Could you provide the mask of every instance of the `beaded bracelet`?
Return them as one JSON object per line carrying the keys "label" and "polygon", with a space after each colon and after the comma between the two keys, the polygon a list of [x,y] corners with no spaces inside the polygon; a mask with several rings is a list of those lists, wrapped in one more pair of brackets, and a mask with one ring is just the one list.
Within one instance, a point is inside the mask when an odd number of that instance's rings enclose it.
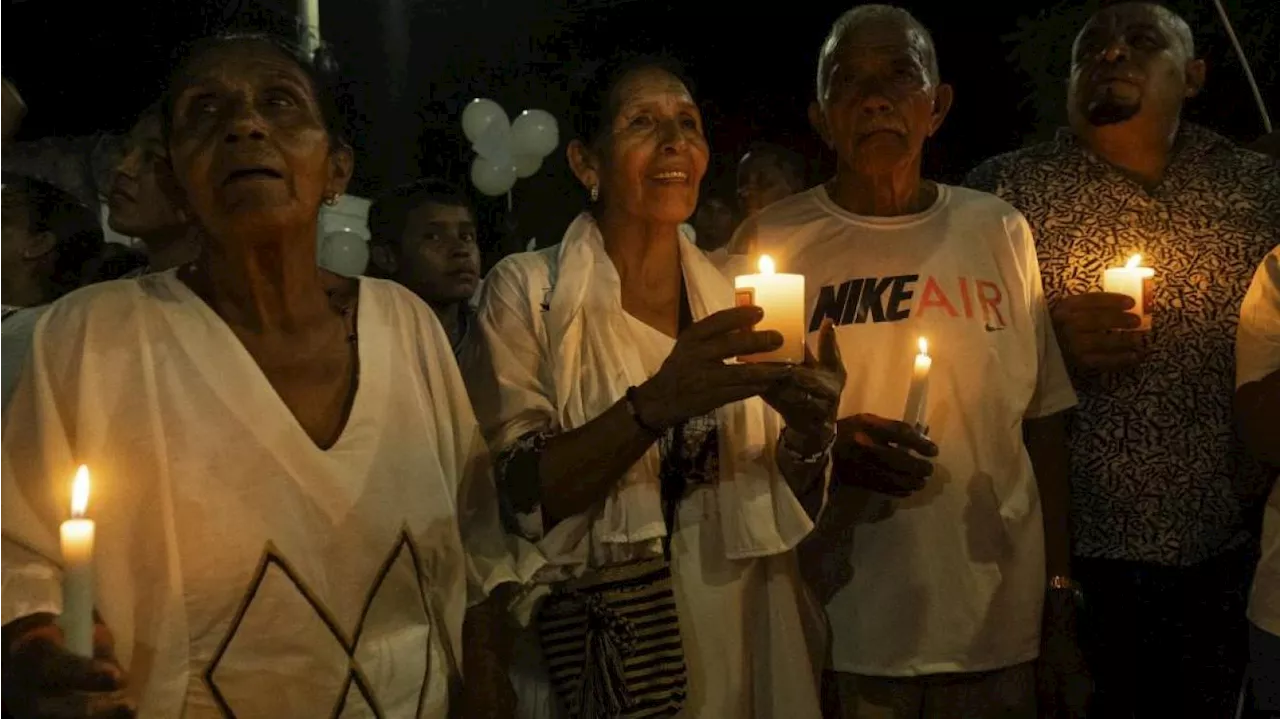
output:
{"label": "beaded bracelet", "polygon": [[836,437],[836,433],[832,432],[831,436],[826,442],[821,450],[810,455],[803,455],[787,441],[787,433],[785,429],[780,435],[778,442],[780,449],[784,451],[793,462],[805,465],[813,465],[824,461],[832,450]]}

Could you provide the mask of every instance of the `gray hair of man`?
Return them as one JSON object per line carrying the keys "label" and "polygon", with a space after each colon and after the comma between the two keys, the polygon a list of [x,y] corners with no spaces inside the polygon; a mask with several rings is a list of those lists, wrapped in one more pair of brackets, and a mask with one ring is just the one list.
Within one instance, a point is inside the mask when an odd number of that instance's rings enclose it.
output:
{"label": "gray hair of man", "polygon": [[1165,25],[1179,45],[1184,53],[1184,60],[1191,60],[1196,58],[1194,36],[1186,20],[1166,6],[1156,2],[1123,2],[1110,5],[1097,12],[1086,22],[1073,41],[1072,50],[1073,64],[1078,56],[1077,52],[1079,44],[1085,33],[1102,15],[1128,7],[1144,7],[1149,8],[1155,13],[1161,24]]}
{"label": "gray hair of man", "polygon": [[816,86],[818,102],[825,103],[828,77],[834,55],[843,40],[854,30],[866,24],[888,22],[900,23],[906,30],[912,42],[917,43],[924,56],[930,81],[935,85],[940,84],[940,75],[935,45],[931,33],[909,11],[895,6],[880,4],[868,4],[857,6],[843,13],[833,24],[821,47],[818,62]]}

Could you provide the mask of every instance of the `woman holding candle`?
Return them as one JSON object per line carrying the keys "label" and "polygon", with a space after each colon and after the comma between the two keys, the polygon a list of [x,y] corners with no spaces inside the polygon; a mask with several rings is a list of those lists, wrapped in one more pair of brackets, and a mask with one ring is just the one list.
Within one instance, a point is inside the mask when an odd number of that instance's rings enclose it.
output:
{"label": "woman holding candle", "polygon": [[[686,717],[817,717],[815,631],[791,550],[813,525],[800,500],[819,502],[844,370],[828,328],[822,332],[818,359],[803,365],[724,362],[734,357],[774,350],[784,343],[779,333],[752,331],[763,311],[755,306],[734,307],[734,289],[678,228],[693,212],[709,155],[700,114],[685,84],[667,62],[637,60],[603,70],[578,98],[577,138],[568,147],[569,162],[591,199],[590,209],[572,223],[559,246],[509,257],[491,271],[477,312],[483,357],[467,369],[468,385],[497,460],[499,488],[508,528],[538,542],[550,564],[541,576],[553,592],[541,614],[544,631],[557,599],[570,593],[563,580],[586,582],[627,563],[668,560],[674,617],[659,602],[650,614],[628,617],[637,626],[669,626],[663,655],[654,659],[655,675],[627,662],[622,683],[659,681],[660,691],[627,695]],[[553,671],[585,672],[588,686],[609,663],[583,661],[584,646],[567,646],[545,633],[541,640]],[[611,713],[582,706],[571,683],[556,685],[561,697],[590,717]],[[624,701],[619,691],[581,701]],[[591,645],[604,633],[590,628],[585,643]],[[587,621],[568,612],[555,623]]]}
{"label": "woman holding candle", "polygon": [[[50,558],[58,557],[58,522],[65,517],[74,462],[91,467],[95,601],[130,679],[126,694],[142,716],[327,716],[343,711],[382,716],[507,716],[504,668],[490,654],[479,602],[500,583],[518,579],[498,520],[483,444],[444,333],[431,310],[403,288],[378,280],[337,278],[316,269],[315,238],[320,205],[341,195],[352,172],[353,155],[340,130],[341,118],[325,77],[287,45],[261,37],[232,37],[201,42],[177,65],[163,107],[171,191],[208,240],[198,261],[146,277],[94,286],[55,305],[37,328],[33,363],[4,418],[3,511],[5,539]],[[46,621],[50,613],[82,609],[70,590],[65,603],[40,599],[36,567],[6,564],[3,604],[6,632],[5,703],[20,715],[43,714],[49,701],[71,703],[78,717],[119,709],[118,695],[64,689],[119,689],[120,680],[69,656]],[[65,568],[80,567],[75,551],[62,552]],[[467,683],[455,698],[464,663]],[[10,576],[27,581],[11,592]]]}

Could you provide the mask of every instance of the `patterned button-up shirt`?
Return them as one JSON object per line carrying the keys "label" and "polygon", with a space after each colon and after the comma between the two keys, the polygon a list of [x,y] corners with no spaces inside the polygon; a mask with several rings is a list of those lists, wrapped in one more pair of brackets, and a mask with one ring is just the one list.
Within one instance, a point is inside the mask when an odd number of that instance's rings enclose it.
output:
{"label": "patterned button-up shirt", "polygon": [[1106,374],[1075,371],[1072,376],[1081,402],[1070,427],[1074,552],[1080,556],[1131,560],[1186,566],[1250,542],[1269,476],[1246,456],[1234,436],[1232,416],[1235,329],[1240,305],[1255,267],[1280,240],[1280,166],[1268,157],[1241,149],[1206,129],[1184,124],[1163,181],[1149,190],[1086,150],[1069,130],[1060,131],[1055,141],[993,158],[972,171],[967,184],[999,195],[1024,213],[1035,234],[1049,304],[1068,295],[1100,290],[1104,268],[1120,266],[1131,254],[1142,253],[1144,266],[1154,267],[1152,326],[1143,363],[1131,370]]}

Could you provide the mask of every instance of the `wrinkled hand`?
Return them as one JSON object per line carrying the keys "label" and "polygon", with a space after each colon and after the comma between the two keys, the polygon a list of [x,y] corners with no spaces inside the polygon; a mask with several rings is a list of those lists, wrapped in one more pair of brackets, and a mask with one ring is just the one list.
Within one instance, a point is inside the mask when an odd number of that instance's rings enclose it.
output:
{"label": "wrinkled hand", "polygon": [[825,319],[819,333],[818,357],[814,357],[806,348],[806,360],[803,365],[793,366],[775,386],[762,395],[763,399],[783,417],[787,429],[800,437],[800,443],[793,446],[807,454],[821,451],[832,437],[841,394],[846,380],[846,374],[835,335],[834,325],[830,319]]}
{"label": "wrinkled hand", "polygon": [[135,716],[136,709],[123,690],[126,683],[125,674],[115,659],[112,634],[101,622],[95,625],[95,657],[91,659],[70,654],[64,647],[62,631],[54,623],[52,615],[40,615],[21,619],[5,627],[6,655],[3,667],[4,708],[15,717],[49,719],[123,719]]}
{"label": "wrinkled hand", "polygon": [[1137,329],[1141,323],[1141,317],[1129,311],[1135,307],[1133,299],[1125,295],[1110,293],[1088,293],[1064,298],[1053,308],[1052,317],[1062,349],[1073,363],[1086,368],[1103,371],[1123,369],[1137,364],[1141,358],[1143,333],[1127,331]]}
{"label": "wrinkled hand", "polygon": [[924,457],[937,457],[938,450],[935,444],[906,423],[869,414],[861,414],[838,421],[837,436],[833,452],[833,478],[835,486],[852,486],[897,497],[906,497],[923,488],[927,478],[933,473],[933,464],[920,456],[914,456],[907,450],[911,450]]}
{"label": "wrinkled hand", "polygon": [[1049,596],[1045,605],[1040,657],[1037,663],[1038,702],[1041,709],[1041,716],[1050,719],[1081,719],[1086,716],[1093,689],[1093,682],[1077,641],[1075,610],[1068,598]]}
{"label": "wrinkled hand", "polygon": [[762,394],[771,389],[789,371],[785,365],[759,363],[725,364],[726,359],[773,350],[782,345],[781,334],[772,331],[758,332],[750,329],[764,316],[759,307],[743,306],[719,311],[693,324],[680,335],[673,350],[656,374],[636,389],[636,409],[644,422],[658,429],[665,429],[685,420],[706,414],[724,405]]}

